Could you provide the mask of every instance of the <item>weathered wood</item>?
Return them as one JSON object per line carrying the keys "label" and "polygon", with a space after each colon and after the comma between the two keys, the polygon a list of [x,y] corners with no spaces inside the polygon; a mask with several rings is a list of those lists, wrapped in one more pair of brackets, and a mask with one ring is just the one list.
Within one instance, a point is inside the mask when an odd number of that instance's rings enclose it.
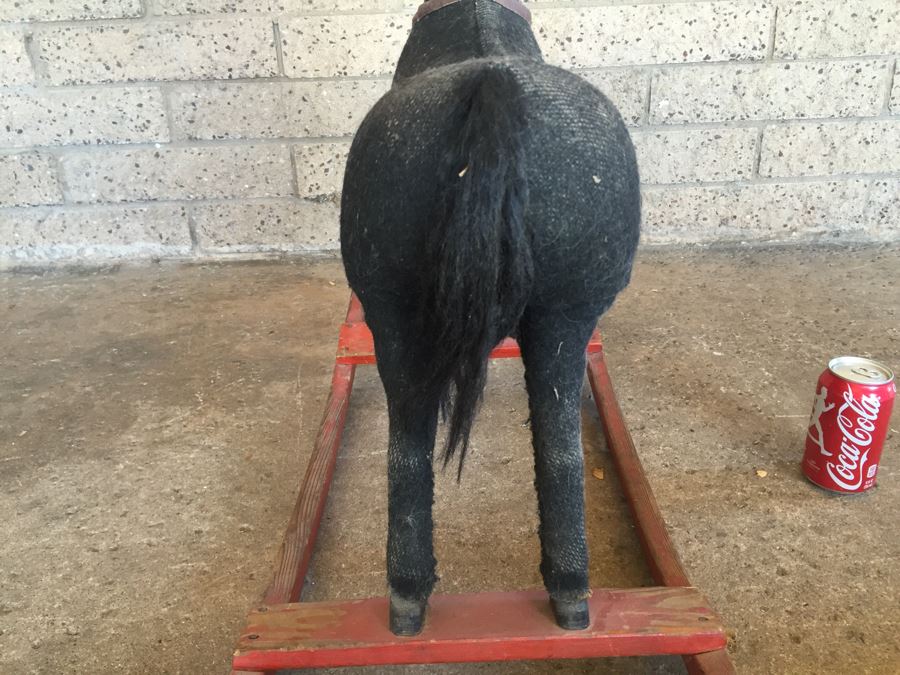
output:
{"label": "weathered wood", "polygon": [[573,658],[694,653],[722,648],[726,639],[720,622],[696,588],[596,589],[590,601],[593,625],[584,631],[564,631],[555,625],[545,591],[498,592],[458,595],[433,595],[425,628],[419,636],[399,638],[387,629],[387,598],[265,606],[251,613],[234,656],[234,667],[263,670],[316,667]]}

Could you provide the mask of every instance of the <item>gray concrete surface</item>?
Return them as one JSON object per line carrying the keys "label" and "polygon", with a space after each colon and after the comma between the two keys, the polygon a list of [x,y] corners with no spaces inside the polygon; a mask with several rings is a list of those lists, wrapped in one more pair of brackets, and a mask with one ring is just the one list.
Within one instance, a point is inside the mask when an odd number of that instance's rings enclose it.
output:
{"label": "gray concrete surface", "polygon": [[[327,391],[335,334],[348,295],[336,260],[286,260],[203,265],[165,264],[84,271],[21,271],[0,277],[0,620],[0,673],[222,673],[246,612],[262,592],[315,435]],[[644,250],[631,287],[601,324],[619,396],[667,522],[693,581],[704,590],[729,627],[733,657],[741,673],[897,673],[900,669],[900,538],[900,447],[891,431],[875,491],[858,498],[835,497],[804,482],[798,467],[815,380],[828,358],[841,353],[872,355],[900,367],[899,248]],[[464,481],[440,476],[436,510],[441,592],[539,586],[530,454],[520,364],[494,364]],[[379,381],[372,369],[360,371],[307,598],[350,597],[383,592],[386,423]],[[604,467],[606,480],[586,479],[593,584],[624,587],[649,583],[588,398],[584,419],[587,468]],[[683,673],[677,658],[370,669],[374,673]]]}

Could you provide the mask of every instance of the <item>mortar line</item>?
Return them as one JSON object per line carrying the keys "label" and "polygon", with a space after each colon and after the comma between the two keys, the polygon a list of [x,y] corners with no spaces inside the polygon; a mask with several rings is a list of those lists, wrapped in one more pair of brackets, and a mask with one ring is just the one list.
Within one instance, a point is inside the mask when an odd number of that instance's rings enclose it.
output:
{"label": "mortar line", "polygon": [[887,79],[887,90],[885,94],[882,111],[882,114],[890,116],[891,112],[890,108],[893,90],[895,82],[897,70],[897,61],[896,59],[890,64],[889,73]]}
{"label": "mortar line", "polygon": [[[175,138],[173,133],[170,141],[145,141],[125,143],[101,143],[58,145],[45,145],[33,144],[18,146],[0,147],[0,155],[21,153],[30,149],[56,149],[65,153],[96,153],[116,154],[136,150],[159,149],[181,149],[254,146],[302,145],[331,144],[337,146],[346,145],[353,140],[354,134],[323,136],[294,136],[223,138],[219,139],[199,138]],[[709,122],[696,122],[665,124],[661,123],[649,123],[629,126],[636,133],[646,132],[681,133],[693,131],[759,128],[760,124],[776,127],[787,127],[805,125],[837,126],[864,123],[895,122],[900,124],[900,115],[880,113],[876,116],[855,116],[837,117],[728,120]]]}
{"label": "mortar line", "polygon": [[31,85],[20,85],[32,89],[38,88],[47,80],[46,66],[40,58],[40,49],[34,39],[34,34],[30,31],[24,28],[22,35],[24,47],[35,82]]}
{"label": "mortar line", "polygon": [[301,196],[299,186],[299,181],[298,170],[296,160],[296,154],[293,147],[289,149],[291,171],[292,173],[292,188],[294,192],[294,196],[299,197]]}
{"label": "mortar line", "polygon": [[[24,214],[37,215],[48,209],[64,209],[68,211],[119,211],[127,209],[181,206],[198,208],[203,206],[269,204],[280,203],[298,205],[319,203],[316,198],[290,196],[250,197],[228,197],[224,196],[193,199],[149,199],[114,202],[69,202],[59,205],[16,206],[0,207],[0,214]],[[744,189],[767,185],[805,185],[864,182],[868,184],[884,180],[898,180],[900,172],[874,172],[870,173],[849,173],[828,175],[776,177],[761,177],[750,179],[672,183],[643,183],[640,189],[654,192],[717,188]]]}
{"label": "mortar line", "polygon": [[759,125],[756,141],[756,150],[751,174],[751,178],[755,179],[760,177],[759,171],[761,160],[765,122]]}
{"label": "mortar line", "polygon": [[[353,82],[379,82],[390,83],[393,77],[384,73],[379,75],[303,77],[274,76],[258,77],[193,79],[181,80],[145,80],[63,84],[44,84],[42,89],[49,93],[68,92],[89,92],[99,90],[135,89],[157,87],[164,83],[174,87],[217,88],[224,85],[291,83],[327,83],[344,81]],[[0,89],[0,93],[29,93],[35,89],[34,85],[20,85],[5,86]]]}
{"label": "mortar line", "polygon": [[862,181],[869,182],[881,180],[895,180],[900,179],[900,172],[858,172],[796,176],[760,176],[750,179],[724,180],[718,181],[697,181],[674,183],[643,183],[640,188],[657,191],[662,190],[696,188],[748,188],[764,185],[788,185],[842,183]]}
{"label": "mortar line", "polygon": [[767,50],[766,61],[771,62],[774,60],[775,43],[777,30],[777,22],[779,6],[775,4],[770,26],[769,43]]}
{"label": "mortar line", "polygon": [[664,131],[677,131],[729,129],[746,128],[755,128],[762,123],[770,126],[785,127],[815,124],[829,125],[854,124],[870,122],[900,122],[900,115],[893,115],[881,113],[875,116],[818,117],[800,118],[753,118],[741,120],[727,120],[708,122],[691,122],[666,124],[662,123],[649,124],[641,127],[641,130]]}
{"label": "mortar line", "polygon": [[[76,91],[103,88],[133,88],[157,86],[163,81],[179,86],[211,87],[234,84],[260,84],[280,82],[303,83],[357,81],[392,82],[392,74],[385,72],[359,75],[346,75],[339,74],[315,76],[272,76],[170,80],[137,80],[129,81],[119,80],[54,84],[49,82],[43,83],[47,91]],[[729,67],[742,68],[757,66],[772,67],[784,65],[855,63],[888,62],[893,58],[893,53],[844,57],[793,59],[775,59],[768,61],[761,59],[751,59],[673,63],[653,63],[613,64],[570,67],[565,67],[576,74],[624,71],[638,71],[642,69],[653,69],[659,71],[677,70],[683,68],[705,68],[720,69]],[[28,90],[31,85],[11,85],[2,91]]]}
{"label": "mortar line", "polygon": [[177,14],[160,14],[155,4],[150,2],[145,16],[74,19],[66,19],[54,20],[42,19],[24,22],[18,21],[0,22],[0,28],[16,26],[26,24],[40,30],[64,28],[127,27],[143,19],[148,19],[147,23],[173,23],[188,24],[207,21],[212,22],[228,21],[239,24],[243,19],[261,20],[270,19],[274,16],[286,18],[298,18],[309,17],[314,18],[333,17],[377,16],[393,16],[404,19],[409,18],[411,22],[415,9],[396,11],[387,10],[381,11],[349,10],[313,10],[305,12],[254,12],[236,13],[220,12]]}
{"label": "mortar line", "polygon": [[67,177],[65,173],[62,158],[62,154],[56,148],[48,151],[54,161],[55,175],[60,191],[62,199],[62,205],[66,205],[70,204],[70,188]]}
{"label": "mortar line", "polygon": [[[330,136],[294,136],[223,138],[177,138],[171,137],[169,141],[161,140],[116,143],[110,142],[41,145],[33,143],[0,147],[0,156],[18,154],[32,150],[57,150],[63,153],[105,153],[109,154],[124,153],[131,150],[212,148],[221,147],[297,145],[302,146],[321,144],[345,145],[353,141],[353,134]],[[808,118],[770,118],[705,122],[627,124],[632,133],[686,133],[694,131],[757,128],[762,124],[771,127],[786,127],[817,124],[828,126],[886,122],[900,122],[900,114],[880,113],[876,116],[859,116]]]}
{"label": "mortar line", "polygon": [[[170,98],[172,94],[171,86],[167,83],[161,83],[158,89],[161,95],[164,115],[169,138],[168,141],[161,141],[169,144],[177,138],[172,110],[172,104]],[[131,147],[130,142],[127,146]]]}
{"label": "mortar line", "polygon": [[80,144],[64,145],[31,145],[18,148],[1,148],[0,154],[17,154],[30,148],[41,149],[58,149],[66,153],[94,153],[121,154],[132,150],[187,149],[229,147],[312,145],[319,144],[347,145],[353,140],[353,135],[341,136],[249,138],[223,139],[183,139],[167,141],[146,141],[131,143]]}
{"label": "mortar line", "polygon": [[195,215],[193,205],[186,207],[187,222],[192,254],[196,257],[202,255],[202,253],[196,228]]}
{"label": "mortar line", "polygon": [[648,79],[646,85],[645,94],[646,98],[642,118],[642,127],[648,127],[650,123],[652,92],[652,84],[655,72],[652,68],[648,72]]}
{"label": "mortar line", "polygon": [[[195,19],[226,19],[240,17],[255,18],[276,16],[293,17],[301,17],[387,15],[412,16],[416,7],[398,7],[383,10],[353,9],[315,9],[284,12],[272,10],[237,13],[233,12],[190,12],[182,14],[162,14],[154,0],[142,0],[142,6],[147,17],[185,21]],[[609,7],[659,5],[661,0],[603,0],[599,2],[580,0],[564,1],[538,1],[529,3],[537,10],[572,9],[585,9]],[[130,21],[140,17],[109,17],[97,19],[90,18],[80,19],[40,19],[26,22],[35,25],[45,25],[66,27],[101,22],[109,23]],[[698,0],[665,0],[664,5],[679,5],[698,4]],[[731,0],[737,5],[752,6],[758,4],[758,0]],[[21,21],[0,21],[0,27],[25,23]],[[712,4],[716,0],[700,0],[705,4]]]}
{"label": "mortar line", "polygon": [[[313,76],[301,77],[275,76],[226,78],[212,78],[177,80],[146,80],[89,82],[66,84],[46,84],[45,89],[49,92],[60,91],[81,91],[105,88],[136,88],[157,86],[162,82],[167,82],[175,86],[215,87],[225,84],[262,84],[276,82],[308,83],[343,81],[359,81],[390,82],[393,76],[387,72],[378,74]],[[823,59],[781,59],[770,62],[755,60],[740,60],[704,62],[602,65],[570,68],[573,73],[588,73],[638,71],[642,69],[669,70],[694,67],[719,69],[730,67],[769,66],[803,64],[866,63],[881,61],[889,65],[893,55],[866,55],[868,56],[838,57]],[[24,91],[34,88],[30,85],[11,85],[2,89],[6,92]]]}
{"label": "mortar line", "polygon": [[278,18],[275,18],[272,23],[273,27],[273,32],[275,43],[276,60],[278,72],[281,77],[286,77],[285,73],[283,52],[282,47],[282,37],[280,24]]}

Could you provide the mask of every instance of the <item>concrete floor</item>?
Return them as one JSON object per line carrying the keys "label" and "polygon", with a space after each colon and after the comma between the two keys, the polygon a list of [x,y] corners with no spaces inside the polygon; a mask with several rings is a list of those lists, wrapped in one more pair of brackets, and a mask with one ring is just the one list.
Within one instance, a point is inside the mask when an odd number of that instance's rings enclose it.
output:
{"label": "concrete floor", "polygon": [[[263,590],[312,444],[329,384],[335,334],[347,297],[340,264],[332,259],[202,265],[163,264],[92,271],[17,272],[0,277],[0,513],[0,673],[222,673],[246,612]],[[815,379],[831,355],[868,354],[900,367],[900,247],[871,249],[646,250],[640,257],[633,284],[602,323],[613,379],[658,499],[693,582],[704,590],[730,628],[733,659],[741,673],[900,673],[900,451],[895,430],[889,435],[876,489],[861,498],[836,497],[807,484],[798,468]],[[442,592],[538,586],[535,506],[520,364],[494,364],[463,484],[441,476],[436,511]],[[335,482],[307,591],[309,599],[383,593],[386,423],[379,383],[373,368],[359,371]],[[649,584],[588,399],[584,422],[587,467],[605,467],[606,480],[587,479],[593,584],[612,586]],[[654,659],[369,669],[381,673],[683,673],[680,659]]]}

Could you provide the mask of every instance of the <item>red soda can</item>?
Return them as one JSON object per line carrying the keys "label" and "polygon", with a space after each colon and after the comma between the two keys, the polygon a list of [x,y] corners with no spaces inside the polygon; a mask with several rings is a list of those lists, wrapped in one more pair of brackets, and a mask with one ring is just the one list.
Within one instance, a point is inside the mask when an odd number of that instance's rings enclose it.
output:
{"label": "red soda can", "polygon": [[874,486],[883,445],[889,426],[889,421],[896,390],[893,373],[884,365],[866,358],[846,356],[832,359],[818,380],[802,465],[803,472],[811,482],[825,489],[842,493],[861,493]]}

